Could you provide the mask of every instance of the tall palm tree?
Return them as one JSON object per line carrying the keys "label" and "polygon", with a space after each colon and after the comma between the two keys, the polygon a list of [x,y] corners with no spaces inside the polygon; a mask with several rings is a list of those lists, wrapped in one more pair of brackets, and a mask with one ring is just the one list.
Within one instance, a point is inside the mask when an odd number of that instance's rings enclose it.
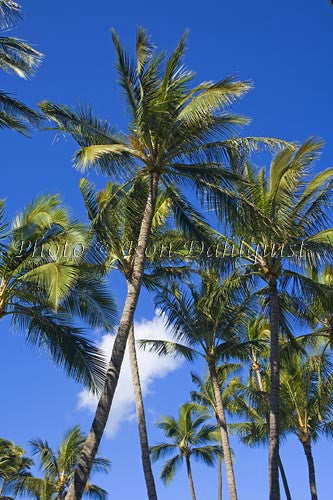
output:
{"label": "tall palm tree", "polygon": [[250,297],[242,294],[242,288],[237,277],[230,277],[220,284],[216,273],[202,273],[202,282],[200,290],[191,285],[189,292],[181,291],[176,285],[163,293],[157,295],[156,303],[166,317],[168,326],[173,330],[176,342],[141,339],[141,345],[161,355],[184,356],[187,360],[192,361],[198,356],[204,359],[207,364],[216,402],[216,407],[222,444],[230,498],[237,498],[236,486],[224,406],[219,383],[217,368],[219,362],[232,357],[245,357],[252,342],[243,342],[241,336],[242,330],[250,313],[249,307]]}
{"label": "tall palm tree", "polygon": [[[238,171],[242,171],[247,183],[239,194],[246,198],[247,207],[252,204],[252,214],[248,216],[249,212],[242,214],[241,209],[232,227],[233,234],[239,238],[240,256],[243,264],[247,264],[246,271],[253,276],[260,278],[266,285],[261,294],[266,297],[270,316],[270,361],[271,369],[269,430],[270,428],[269,466],[270,500],[280,499],[278,470],[279,456],[279,374],[280,370],[279,349],[279,332],[287,331],[283,316],[283,301],[279,297],[280,292],[292,282],[296,288],[302,289],[304,281],[300,271],[307,267],[318,267],[320,262],[331,259],[333,231],[328,226],[328,209],[331,205],[331,192],[333,169],[324,170],[314,177],[311,175],[314,162],[318,157],[322,144],[319,140],[311,138],[298,148],[288,147],[275,155],[267,172],[264,168],[258,171],[247,162],[243,162]],[[235,241],[223,236],[223,242],[229,242],[235,249]]]}
{"label": "tall palm tree", "polygon": [[[148,193],[148,186],[145,180],[138,179],[134,185],[122,185],[108,183],[107,188],[97,192],[93,185],[85,179],[81,179],[80,188],[91,224],[91,228],[101,253],[101,258],[100,262],[107,272],[116,268],[128,280],[132,273],[137,241],[142,214]],[[141,449],[142,462],[148,496],[149,500],[156,500],[157,496],[151,465],[146,422],[135,342],[134,325],[133,323],[128,338],[129,354],[136,408]],[[152,224],[151,245],[161,247],[166,238],[173,241],[173,254],[176,255],[176,241],[181,239],[176,232],[169,229],[166,221],[170,213],[170,204],[165,192],[157,196],[155,212]],[[156,256],[154,251],[146,261],[145,268],[151,268],[153,263],[160,267],[160,261],[167,262],[167,257],[160,248],[156,248]],[[151,272],[148,276],[147,269],[142,281],[149,287],[153,285]]]}
{"label": "tall palm tree", "polygon": [[[200,378],[199,376],[192,373],[192,380],[197,388],[196,390],[191,392],[191,400],[201,408],[204,408],[204,410],[215,418],[218,426],[219,426],[218,412],[214,390],[211,379],[209,377],[205,379]],[[220,389],[222,393],[223,406],[227,408],[230,391],[230,385],[227,381],[227,379],[231,373],[235,372],[241,365],[230,363],[226,363],[217,367],[217,371]],[[222,460],[223,456],[222,453],[218,455],[218,500],[222,500]],[[221,435],[219,433],[218,440],[222,449]]]}
{"label": "tall palm tree", "polygon": [[163,417],[157,422],[156,426],[163,431],[165,435],[171,442],[163,442],[151,447],[152,458],[155,461],[168,455],[175,453],[172,458],[168,459],[163,466],[161,474],[161,479],[167,484],[171,482],[178,468],[185,459],[190,490],[192,500],[196,500],[194,485],[191,466],[191,457],[204,462],[209,466],[213,466],[216,458],[220,452],[219,446],[215,444],[216,426],[206,422],[210,419],[210,415],[205,413],[197,413],[195,405],[191,404],[180,405],[178,419],[168,416]]}
{"label": "tall palm tree", "polygon": [[[40,439],[35,439],[31,441],[31,448],[34,456],[38,457],[41,469],[44,474],[44,478],[33,477],[27,478],[23,485],[22,492],[37,500],[61,500],[65,498],[72,476],[86,437],[81,431],[79,426],[73,426],[64,436],[56,452],[50,446],[47,441]],[[107,492],[103,489],[95,484],[87,483],[85,490],[86,496],[98,500],[105,500],[107,497]],[[108,473],[111,464],[108,459],[101,457],[95,457],[92,473],[101,472]]]}
{"label": "tall palm tree", "polygon": [[[43,55],[25,42],[14,37],[0,36],[0,69],[8,73],[12,73],[22,78],[27,78],[33,75],[35,70],[40,65]],[[0,128],[11,128],[21,133],[27,134],[29,125],[35,125],[40,121],[41,117],[38,113],[32,110],[21,102],[2,90],[0,90]],[[15,22],[20,18],[21,6],[17,3],[11,0],[0,0],[0,29],[5,30],[12,28]]]}
{"label": "tall palm tree", "polygon": [[130,117],[128,134],[120,134],[106,121],[94,117],[90,109],[71,110],[67,106],[44,102],[39,105],[46,117],[54,122],[56,130],[71,134],[80,147],[75,156],[75,165],[83,170],[92,166],[104,174],[124,178],[130,182],[141,176],[147,179],[149,190],[139,231],[136,255],[128,285],[127,295],[112,353],[104,389],[97,408],[95,417],[74,478],[73,486],[68,495],[68,500],[80,499],[107,421],[118,380],[128,335],[131,327],[141,287],[144,268],[145,254],[149,241],[159,187],[168,190],[172,209],[186,235],[189,227],[200,226],[202,218],[185,197],[180,188],[188,184],[205,200],[231,209],[237,202],[230,190],[230,181],[235,177],[227,166],[233,152],[239,147],[249,150],[261,143],[280,146],[282,141],[255,138],[239,139],[230,138],[230,131],[247,120],[226,112],[226,107],[246,93],[250,86],[249,82],[241,82],[229,77],[217,82],[205,82],[191,87],[194,74],[183,66],[186,39],[184,35],[170,57],[157,53],[146,31],[140,27],[137,32],[135,61],[122,48],[117,34],[113,31],[113,41],[115,45],[120,86],[124,92]]}
{"label": "tall palm tree", "polygon": [[333,367],[332,363],[327,355],[321,354],[311,354],[308,358],[302,359],[300,355],[294,355],[291,361],[281,372],[281,397],[287,429],[296,435],[302,446],[307,460],[311,500],[318,500],[314,461],[312,453],[312,444],[318,440],[321,435],[331,438],[333,434]]}
{"label": "tall palm tree", "polygon": [[37,199],[16,216],[9,228],[6,222],[3,202],[1,202],[0,221],[0,318],[9,317],[12,323],[12,327],[22,329],[26,334],[26,342],[48,352],[53,361],[64,368],[68,375],[83,383],[94,391],[102,386],[105,375],[105,361],[100,351],[86,336],[84,330],[76,325],[74,319],[78,318],[93,326],[99,326],[110,330],[115,321],[115,311],[114,302],[105,288],[102,276],[98,274],[85,256],[89,245],[89,239],[85,227],[71,220],[68,212],[56,196],[45,196]]}
{"label": "tall palm tree", "polygon": [[[260,358],[256,355],[258,365],[260,365],[262,369],[251,368],[255,374],[254,378],[250,375],[247,386],[242,384],[236,379],[232,380],[230,385],[233,390],[230,391],[228,409],[231,414],[235,414],[242,419],[242,421],[230,424],[231,431],[236,431],[242,442],[248,446],[252,447],[267,444],[269,437],[269,372]],[[280,455],[279,456],[279,469],[281,476],[286,497],[287,500],[291,500],[291,494],[287,478]],[[283,424],[280,431],[283,436],[286,432],[284,419],[282,419]],[[251,334],[256,336],[253,331],[249,328]],[[251,321],[251,327],[254,325]]]}
{"label": "tall palm tree", "polygon": [[0,499],[7,500],[13,500],[11,496],[13,493],[14,499],[22,487],[27,477],[31,476],[31,472],[30,470],[33,464],[33,460],[27,457],[24,450],[10,441],[0,438]]}

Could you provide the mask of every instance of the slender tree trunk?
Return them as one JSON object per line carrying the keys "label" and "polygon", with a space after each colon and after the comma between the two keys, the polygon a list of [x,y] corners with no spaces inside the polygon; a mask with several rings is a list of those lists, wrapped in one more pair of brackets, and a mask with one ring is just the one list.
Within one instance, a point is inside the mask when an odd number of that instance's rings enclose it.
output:
{"label": "slender tree trunk", "polygon": [[318,500],[316,483],[315,472],[314,461],[313,459],[311,445],[309,441],[302,443],[306,457],[308,466],[309,482],[310,488],[311,500]]}
{"label": "slender tree trunk", "polygon": [[73,481],[66,496],[66,500],[81,500],[85,486],[89,478],[91,470],[108,418],[118,381],[129,332],[133,319],[141,288],[144,269],[145,257],[145,253],[148,245],[155,208],[158,185],[158,174],[152,173],[150,180],[150,186],[149,193],[141,225],[136,255],[133,266],[133,271],[127,282],[127,294],[117,334],[115,339],[103,389],[97,407],[91,428],[80,455],[79,461],[75,471]]}
{"label": "slender tree trunk", "polygon": [[216,408],[217,412],[218,422],[220,429],[222,445],[228,485],[230,500],[237,500],[237,495],[235,479],[232,460],[231,451],[223,404],[221,392],[216,371],[215,362],[209,362],[209,371],[213,386],[216,403]]}
{"label": "slender tree trunk", "polygon": [[157,497],[154,479],[151,465],[150,454],[144,408],[139,371],[136,352],[134,329],[134,325],[132,324],[129,334],[128,342],[130,363],[134,393],[138,426],[141,449],[141,454],[143,470],[145,479],[147,492],[149,500],[157,500]]}
{"label": "slender tree trunk", "polygon": [[288,500],[292,500],[292,499],[288,483],[284,468],[283,464],[279,455],[279,469],[280,471],[283,484],[286,498]]}
{"label": "slender tree trunk", "polygon": [[255,366],[254,370],[256,374],[259,389],[261,392],[265,392],[264,391],[260,369],[259,365],[256,362],[256,368]]}
{"label": "slender tree trunk", "polygon": [[196,496],[194,486],[190,461],[190,457],[188,456],[186,456],[187,475],[188,477],[189,484],[191,495],[192,500],[196,500]]}
{"label": "slender tree trunk", "polygon": [[279,302],[277,288],[276,277],[271,277],[269,284],[270,320],[270,402],[269,425],[269,496],[270,500],[280,500],[279,477],[279,409],[280,405],[279,398],[280,369],[279,348]]}
{"label": "slender tree trunk", "polygon": [[222,500],[222,457],[220,456],[218,456],[218,494],[217,496],[218,500]]}

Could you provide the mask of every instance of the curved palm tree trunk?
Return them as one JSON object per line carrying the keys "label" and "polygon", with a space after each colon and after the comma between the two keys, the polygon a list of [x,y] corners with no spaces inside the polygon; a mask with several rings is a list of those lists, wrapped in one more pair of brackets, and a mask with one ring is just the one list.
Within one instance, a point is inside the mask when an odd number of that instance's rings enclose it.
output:
{"label": "curved palm tree trunk", "polygon": [[222,457],[220,456],[218,456],[218,494],[217,496],[218,500],[222,500]]}
{"label": "curved palm tree trunk", "polygon": [[311,498],[313,500],[318,500],[316,483],[315,472],[314,461],[313,459],[311,446],[310,442],[304,442],[303,445],[304,451],[306,456],[308,467],[309,479]]}
{"label": "curved palm tree trunk", "polygon": [[283,464],[279,455],[279,469],[280,471],[283,484],[286,498],[288,500],[292,500],[292,499],[288,483],[284,468]]}
{"label": "curved palm tree trunk", "polygon": [[269,496],[270,500],[280,500],[279,477],[279,409],[280,405],[279,398],[280,370],[279,347],[279,302],[277,288],[276,278],[272,277],[269,283],[270,322],[270,402],[269,425]]}
{"label": "curved palm tree trunk", "polygon": [[139,435],[141,448],[141,453],[142,463],[148,496],[149,500],[157,500],[157,497],[154,479],[151,465],[150,454],[144,408],[140,379],[139,371],[136,352],[134,329],[133,323],[130,329],[128,341],[130,364],[132,376],[132,381],[134,392],[135,401]]}
{"label": "curved palm tree trunk", "polygon": [[220,429],[222,445],[228,485],[230,500],[237,500],[237,495],[235,478],[234,473],[228,432],[226,422],[221,392],[216,371],[215,362],[211,362],[209,365],[209,371],[213,386],[216,403],[217,416],[218,420],[218,424]]}
{"label": "curved palm tree trunk", "polygon": [[194,486],[190,461],[190,457],[188,456],[186,456],[187,475],[188,477],[189,484],[191,495],[192,500],[196,500],[196,496]]}
{"label": "curved palm tree trunk", "polygon": [[145,257],[145,253],[148,245],[155,208],[158,185],[158,175],[154,173],[151,176],[149,193],[141,225],[136,255],[134,262],[132,275],[127,279],[127,294],[116,337],[115,339],[103,389],[97,407],[91,428],[80,455],[79,461],[75,471],[73,481],[66,496],[66,500],[81,500],[85,486],[89,478],[91,470],[108,418],[117,384],[124,355],[128,336],[131,327],[141,288],[144,269]]}

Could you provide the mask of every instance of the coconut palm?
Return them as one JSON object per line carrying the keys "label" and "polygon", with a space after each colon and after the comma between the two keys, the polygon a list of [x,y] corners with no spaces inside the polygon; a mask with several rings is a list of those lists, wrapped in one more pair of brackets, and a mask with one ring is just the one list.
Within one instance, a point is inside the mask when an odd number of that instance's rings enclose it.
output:
{"label": "coconut palm", "polygon": [[90,109],[71,110],[67,106],[44,102],[39,105],[46,117],[55,123],[55,129],[72,135],[81,148],[75,155],[75,165],[83,170],[93,167],[104,174],[124,178],[130,183],[138,177],[145,177],[150,187],[141,222],[132,274],[128,283],[127,295],[112,353],[104,391],[99,402],[89,436],[80,461],[68,499],[80,498],[107,421],[118,380],[128,335],[130,330],[141,287],[144,268],[145,254],[149,241],[156,203],[158,188],[168,190],[172,211],[186,235],[190,227],[201,226],[202,218],[185,197],[181,189],[187,185],[192,186],[204,201],[224,206],[224,211],[232,210],[237,201],[230,189],[230,183],[235,177],[227,166],[236,148],[249,150],[262,143],[272,146],[281,145],[282,141],[256,138],[239,139],[229,138],[232,132],[238,125],[248,122],[243,118],[227,113],[225,108],[241,97],[250,87],[250,83],[237,81],[229,77],[217,82],[204,82],[195,86],[190,86],[195,74],[183,66],[186,39],[184,35],[170,57],[157,53],[146,31],[141,28],[137,30],[135,62],[122,48],[117,34],[113,31],[113,41],[115,45],[120,86],[124,92],[130,117],[129,130],[126,135],[118,133],[107,121],[94,117]]}
{"label": "coconut palm", "polygon": [[[240,213],[232,226],[233,234],[239,237],[241,264],[247,264],[246,271],[264,282],[265,287],[260,294],[266,297],[270,312],[270,363],[271,367],[270,398],[270,423],[269,470],[270,500],[280,499],[278,471],[279,451],[279,372],[280,368],[279,353],[279,332],[287,331],[286,323],[283,319],[283,301],[279,296],[282,290],[292,283],[301,291],[305,281],[300,273],[306,266],[319,268],[319,262],[331,259],[332,228],[327,229],[328,217],[328,209],[331,205],[331,192],[333,169],[324,170],[313,178],[311,174],[313,165],[320,152],[322,143],[315,139],[311,138],[298,148],[288,147],[276,154],[267,173],[265,169],[258,171],[247,162],[243,162],[240,169],[248,183],[241,193],[247,200],[247,205],[252,204],[253,211],[250,217]],[[228,242],[235,248],[235,241],[224,236],[223,241]]]}
{"label": "coconut palm", "polygon": [[[35,70],[40,65],[43,55],[25,42],[14,37],[0,36],[0,69],[8,73],[12,73],[22,78],[27,78],[33,75]],[[36,125],[40,120],[40,115],[4,91],[0,89],[0,128],[11,128],[21,133],[27,134],[29,125]],[[5,30],[12,28],[15,22],[20,18],[21,6],[17,3],[11,0],[0,0],[0,29]]]}
{"label": "coconut palm", "polygon": [[322,353],[312,354],[304,359],[298,355],[294,355],[291,361],[281,372],[281,398],[287,429],[296,435],[302,445],[308,465],[310,492],[312,500],[317,500],[318,496],[316,482],[314,461],[312,453],[312,444],[318,440],[321,435],[332,438],[333,424],[332,412],[333,404],[333,366],[328,356]]}
{"label": "coconut palm", "polygon": [[[209,413],[212,417],[216,419],[217,426],[219,426],[218,412],[214,390],[211,379],[209,377],[205,379],[200,378],[198,375],[192,373],[192,380],[197,388],[196,390],[191,392],[191,399],[199,408],[203,408],[205,412]],[[217,367],[218,378],[224,407],[227,407],[230,393],[230,389],[232,393],[232,388],[227,381],[229,375],[239,369],[241,365],[232,363],[226,363]],[[218,494],[217,496],[218,500],[222,500],[222,453],[218,455]],[[219,442],[222,450],[221,434],[218,434],[217,439]]]}
{"label": "coconut palm", "polygon": [[12,500],[12,495],[15,497],[23,486],[26,479],[31,476],[30,470],[33,464],[33,460],[27,457],[24,450],[10,441],[0,438],[0,499],[7,500]]}
{"label": "coconut palm", "polygon": [[220,452],[220,447],[214,443],[216,435],[216,426],[207,423],[210,418],[209,414],[198,412],[193,404],[182,404],[179,409],[178,419],[168,416],[163,417],[157,422],[156,426],[164,432],[165,436],[170,441],[161,443],[151,447],[152,459],[155,461],[174,453],[174,455],[164,463],[161,474],[161,479],[167,484],[171,482],[177,470],[185,459],[190,490],[192,500],[196,500],[194,485],[191,466],[191,457],[203,462],[210,466],[213,466],[216,458]]}
{"label": "coconut palm", "polygon": [[[81,431],[79,426],[74,426],[65,434],[56,452],[51,448],[47,441],[40,439],[35,439],[30,442],[33,454],[38,458],[41,470],[44,474],[44,478],[32,477],[28,478],[23,485],[22,492],[37,500],[60,500],[65,498],[72,476],[86,437]],[[103,500],[107,498],[107,492],[100,487],[94,484],[87,483],[85,490],[85,496],[99,500]],[[95,457],[92,473],[101,472],[107,473],[110,468],[110,461],[102,457]]]}
{"label": "coconut palm", "polygon": [[[134,185],[122,185],[108,183],[106,188],[98,192],[87,179],[82,179],[80,185],[88,216],[91,222],[91,228],[100,252],[100,264],[104,267],[106,272],[116,269],[122,273],[126,281],[132,273],[137,239],[145,203],[145,199],[148,195],[148,187],[146,181],[138,179]],[[168,229],[166,221],[170,214],[169,201],[164,191],[157,197],[155,213],[152,224],[151,246],[156,247],[145,263],[146,272],[143,278],[144,284],[151,288],[154,284],[153,279],[162,261],[166,263],[168,254],[164,255],[162,246],[167,239],[169,244],[173,241],[173,255],[175,260],[177,246],[183,247],[183,242],[177,232]],[[148,497],[152,500],[157,499],[155,484],[151,466],[147,431],[141,385],[135,345],[134,324],[131,326],[128,341],[129,355],[135,399],[142,458],[142,462]],[[154,271],[154,275],[150,271]]]}
{"label": "coconut palm", "polygon": [[[231,388],[228,409],[230,413],[236,415],[242,419],[242,421],[230,424],[230,430],[236,432],[244,444],[251,447],[268,444],[269,434],[269,372],[260,358],[256,355],[257,362],[261,367],[261,369],[251,368],[255,373],[255,377],[250,376],[247,385],[243,385],[236,379],[231,381]],[[287,478],[280,455],[279,456],[279,469],[281,476],[286,497],[287,500],[291,500],[291,495]],[[281,428],[281,435],[285,435],[284,419],[282,419],[283,424]]]}
{"label": "coconut palm", "polygon": [[172,329],[176,342],[141,340],[141,345],[161,355],[167,355],[182,356],[192,363],[198,356],[204,359],[207,365],[214,392],[228,483],[230,498],[237,498],[236,487],[224,407],[216,368],[218,363],[232,357],[246,357],[248,349],[253,343],[242,340],[242,330],[250,314],[250,307],[251,297],[240,285],[239,277],[231,276],[220,284],[218,276],[213,272],[208,273],[202,273],[201,288],[190,286],[189,292],[180,290],[175,284],[171,289],[157,295],[156,304],[166,318],[168,327]]}
{"label": "coconut palm", "polygon": [[263,316],[259,316],[250,319],[247,324],[245,334],[249,341],[261,341],[256,345],[251,346],[249,353],[249,360],[251,364],[251,373],[255,374],[259,390],[264,392],[264,390],[261,373],[265,367],[269,344],[270,331],[267,323],[267,319]]}
{"label": "coconut palm", "polygon": [[103,384],[105,373],[105,361],[100,351],[86,336],[84,330],[75,324],[75,317],[94,327],[98,326],[110,330],[115,320],[115,307],[112,299],[105,289],[103,279],[85,257],[89,241],[85,227],[71,220],[68,212],[56,196],[42,196],[37,199],[16,216],[10,227],[6,224],[3,202],[0,214],[0,318],[9,317],[13,328],[24,330],[27,343],[47,352],[56,364],[61,365],[68,375],[95,391]]}

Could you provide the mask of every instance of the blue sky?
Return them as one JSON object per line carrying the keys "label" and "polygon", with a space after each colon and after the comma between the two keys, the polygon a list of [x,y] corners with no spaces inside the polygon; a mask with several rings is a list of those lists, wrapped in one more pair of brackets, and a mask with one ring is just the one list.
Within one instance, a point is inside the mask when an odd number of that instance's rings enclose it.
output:
{"label": "blue sky", "polygon": [[[28,82],[1,74],[1,87],[15,94],[32,106],[43,99],[69,104],[90,103],[97,114],[110,120],[122,129],[126,130],[126,116],[115,80],[114,57],[109,28],[115,27],[125,45],[133,44],[136,25],[148,27],[157,46],[171,50],[186,28],[190,29],[187,65],[198,73],[200,80],[219,79],[229,74],[237,74],[240,78],[253,80],[255,87],[237,107],[238,111],[251,117],[254,122],[243,132],[249,135],[266,135],[301,141],[310,135],[323,137],[326,144],[318,167],[333,166],[332,92],[332,35],[333,13],[328,0],[282,0],[273,3],[266,0],[210,1],[200,4],[188,0],[163,2],[149,1],[119,3],[102,0],[93,3],[89,0],[22,1],[24,21],[15,28],[14,34],[29,41],[47,56],[35,78]],[[41,436],[55,445],[65,430],[74,423],[78,423],[87,431],[91,421],[89,409],[78,409],[79,386],[66,378],[43,354],[39,354],[25,346],[23,336],[11,335],[7,322],[3,320],[1,329],[2,347],[1,365],[2,379],[1,390],[0,434],[24,446],[32,437]],[[52,133],[37,133],[29,140],[12,132],[2,132],[2,179],[0,196],[7,199],[8,214],[12,216],[39,193],[60,193],[77,218],[84,218],[84,212],[78,187],[80,175],[71,168],[71,157],[76,147],[69,138],[54,142]],[[95,478],[110,492],[110,498],[125,500],[140,500],[146,498],[140,463],[136,425],[131,416],[134,408],[127,402],[121,409],[125,422],[111,436],[103,440],[102,453],[111,458],[113,464],[111,476]],[[146,379],[149,390],[146,400],[151,442],[155,442],[161,437],[152,424],[160,414],[176,413],[179,405],[187,399],[191,385],[188,365],[184,364],[177,368],[170,366],[168,375],[153,366]],[[250,450],[233,441],[233,447],[237,455],[236,470],[240,500],[261,500],[267,498],[266,465],[266,449]],[[306,462],[299,444],[292,437],[282,448],[282,454],[294,499],[301,500],[308,498]],[[322,441],[313,448],[317,469],[319,497],[323,500],[333,499],[331,469],[332,443]],[[216,498],[215,471],[194,465],[194,478],[200,499]],[[180,471],[174,483],[167,489],[158,481],[159,500],[188,498],[185,471]],[[151,298],[143,293],[137,312],[137,320],[143,329],[154,315]],[[120,302],[123,296],[118,279],[115,293]],[[93,337],[100,342],[102,333],[92,332]],[[106,179],[92,177],[100,186]]]}

